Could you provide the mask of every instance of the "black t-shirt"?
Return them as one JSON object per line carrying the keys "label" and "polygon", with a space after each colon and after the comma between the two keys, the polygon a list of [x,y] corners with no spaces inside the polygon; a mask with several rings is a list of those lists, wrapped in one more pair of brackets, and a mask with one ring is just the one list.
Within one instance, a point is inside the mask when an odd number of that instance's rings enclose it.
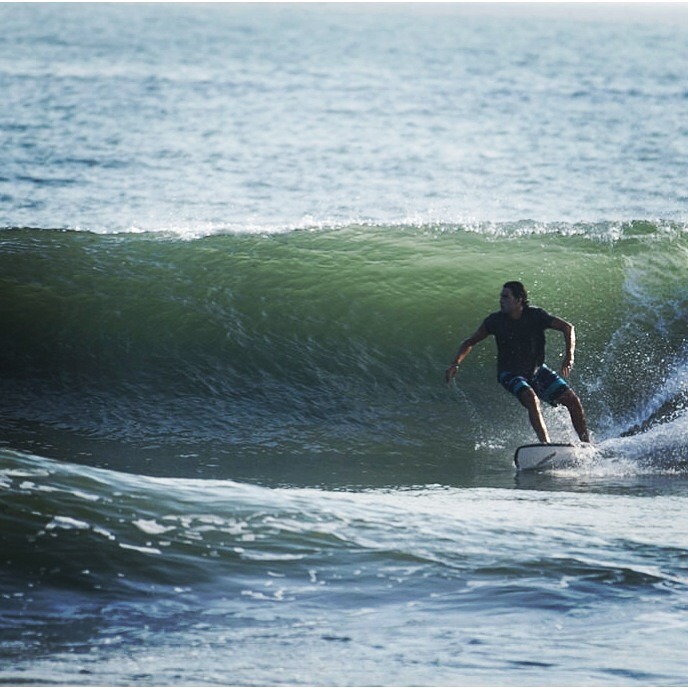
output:
{"label": "black t-shirt", "polygon": [[498,375],[505,371],[528,378],[532,377],[538,367],[544,363],[545,349],[545,336],[544,332],[551,324],[553,317],[543,309],[535,307],[525,307],[519,319],[513,319],[499,311],[491,314],[484,320],[484,324],[489,334],[494,335],[497,343],[498,353]]}

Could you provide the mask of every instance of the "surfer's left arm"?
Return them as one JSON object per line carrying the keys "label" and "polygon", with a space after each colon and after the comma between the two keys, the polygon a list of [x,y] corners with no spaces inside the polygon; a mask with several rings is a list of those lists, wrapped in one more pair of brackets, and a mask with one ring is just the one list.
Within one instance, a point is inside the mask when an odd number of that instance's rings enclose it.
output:
{"label": "surfer's left arm", "polygon": [[576,341],[574,325],[558,317],[553,318],[550,324],[550,328],[561,331],[564,336],[566,346],[566,350],[563,362],[561,368],[561,373],[563,377],[568,378],[573,367]]}

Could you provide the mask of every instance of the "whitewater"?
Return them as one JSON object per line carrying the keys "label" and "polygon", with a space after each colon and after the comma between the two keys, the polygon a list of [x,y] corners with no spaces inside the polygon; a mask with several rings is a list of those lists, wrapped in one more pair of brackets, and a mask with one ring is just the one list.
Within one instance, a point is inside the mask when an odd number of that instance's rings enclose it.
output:
{"label": "whitewater", "polygon": [[[7,105],[0,113],[4,158],[0,182],[0,685],[682,685],[686,682],[688,519],[688,230],[685,189],[688,131],[685,122],[688,12],[679,6],[375,5],[9,5],[1,5],[0,80]],[[535,439],[522,408],[497,385],[494,341],[479,344],[448,387],[443,374],[458,346],[497,305],[503,282],[523,280],[534,303],[576,325],[577,355],[571,382],[584,404],[595,444],[568,470],[516,474],[513,449]],[[544,415],[554,441],[576,441],[565,410],[547,407]],[[561,333],[547,332],[547,363],[556,368],[564,355]]]}

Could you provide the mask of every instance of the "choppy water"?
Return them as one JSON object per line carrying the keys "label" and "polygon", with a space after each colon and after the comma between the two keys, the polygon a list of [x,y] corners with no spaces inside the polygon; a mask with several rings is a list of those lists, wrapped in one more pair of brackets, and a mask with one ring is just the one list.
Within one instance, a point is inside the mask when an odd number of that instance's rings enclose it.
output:
{"label": "choppy water", "polygon": [[536,219],[554,221],[606,220],[685,217],[686,109],[686,11],[680,4],[668,8],[560,9],[446,7],[209,5],[205,6],[3,6],[0,69],[5,105],[0,113],[0,128],[5,144],[0,222],[10,225],[118,230],[134,228],[203,233],[222,228],[274,228],[367,220],[382,222]]}
{"label": "choppy water", "polygon": [[[0,113],[4,157],[0,185],[0,539],[0,682],[5,684],[678,685],[685,683],[688,464],[686,154],[686,12],[680,7],[589,8],[441,6],[202,6],[3,5],[0,74],[6,105]],[[512,449],[534,439],[522,411],[495,383],[493,343],[476,347],[451,388],[443,384],[443,371],[459,343],[492,310],[505,280],[523,279],[534,302],[577,325],[578,354],[572,382],[583,400],[597,445],[574,470],[516,477]],[[573,439],[566,415],[548,408],[546,419],[555,439]],[[562,354],[561,336],[553,331],[547,342],[551,364]]]}

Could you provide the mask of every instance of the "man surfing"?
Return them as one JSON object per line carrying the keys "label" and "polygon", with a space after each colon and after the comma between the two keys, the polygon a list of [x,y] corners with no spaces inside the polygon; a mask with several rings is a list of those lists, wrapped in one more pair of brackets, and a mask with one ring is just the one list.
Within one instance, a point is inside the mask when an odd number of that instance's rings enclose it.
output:
{"label": "man surfing", "polygon": [[[459,366],[476,344],[493,335],[496,340],[498,352],[498,381],[508,391],[515,396],[527,410],[532,427],[541,443],[551,443],[541,410],[540,399],[554,406],[561,404],[568,409],[574,429],[582,442],[590,442],[584,412],[579,398],[564,378],[568,378],[573,366],[575,347],[575,331],[573,325],[538,308],[529,305],[527,292],[522,282],[512,281],[504,284],[500,296],[500,310],[487,316],[476,332],[462,342],[452,364],[446,371],[447,384],[453,379]],[[554,329],[563,332],[566,346],[566,351],[559,375],[544,364],[545,352],[545,329]]]}

